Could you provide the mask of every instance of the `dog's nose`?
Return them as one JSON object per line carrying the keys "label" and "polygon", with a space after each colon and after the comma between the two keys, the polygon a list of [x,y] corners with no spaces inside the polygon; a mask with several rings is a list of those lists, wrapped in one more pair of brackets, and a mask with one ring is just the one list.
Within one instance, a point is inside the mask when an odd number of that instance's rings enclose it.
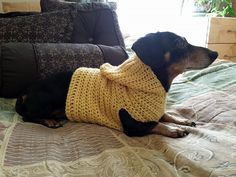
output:
{"label": "dog's nose", "polygon": [[210,59],[214,60],[215,59],[218,57],[218,53],[214,51],[211,51],[208,55]]}

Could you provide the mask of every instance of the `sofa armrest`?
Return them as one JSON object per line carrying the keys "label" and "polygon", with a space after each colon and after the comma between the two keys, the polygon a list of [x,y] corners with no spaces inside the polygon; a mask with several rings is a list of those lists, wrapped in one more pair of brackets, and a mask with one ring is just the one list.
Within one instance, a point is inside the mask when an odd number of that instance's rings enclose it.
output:
{"label": "sofa armrest", "polygon": [[123,62],[128,57],[126,53],[122,47],[118,46],[113,47],[109,46],[100,46],[91,44],[47,43],[6,43],[0,45],[0,97],[4,97],[11,98],[17,97],[19,93],[35,81],[39,79],[46,78],[56,73],[60,72],[73,71],[79,67],[90,67],[97,68],[105,62],[109,62],[112,64],[119,64]]}

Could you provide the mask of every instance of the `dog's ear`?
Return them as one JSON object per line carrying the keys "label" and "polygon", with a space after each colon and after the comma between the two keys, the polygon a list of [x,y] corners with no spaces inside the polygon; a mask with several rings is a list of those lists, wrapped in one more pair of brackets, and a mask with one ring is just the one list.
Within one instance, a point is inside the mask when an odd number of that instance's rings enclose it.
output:
{"label": "dog's ear", "polygon": [[164,46],[160,45],[162,44],[161,39],[161,32],[156,32],[158,33],[151,33],[139,39],[133,44],[132,49],[141,60],[147,65],[152,66],[157,65],[161,62],[160,61],[164,56],[166,51],[164,50]]}

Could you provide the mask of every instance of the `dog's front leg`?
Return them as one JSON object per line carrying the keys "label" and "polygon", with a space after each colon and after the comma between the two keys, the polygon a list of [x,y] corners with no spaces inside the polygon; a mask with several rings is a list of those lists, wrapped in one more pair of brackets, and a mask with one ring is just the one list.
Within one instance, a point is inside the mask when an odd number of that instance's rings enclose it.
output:
{"label": "dog's front leg", "polygon": [[128,136],[144,136],[150,134],[154,133],[150,131],[159,123],[153,121],[149,122],[141,122],[134,119],[125,109],[121,109],[119,112],[119,115],[123,129],[124,133]]}
{"label": "dog's front leg", "polygon": [[170,137],[175,138],[180,138],[185,136],[189,134],[189,132],[179,127],[175,127],[165,124],[161,122],[157,122],[159,123],[151,130],[152,133],[161,135]]}
{"label": "dog's front leg", "polygon": [[156,122],[152,121],[148,122],[140,122],[134,119],[125,109],[121,109],[119,112],[119,114],[122,126],[123,126],[124,133],[129,136],[144,136],[150,134],[157,134],[170,137],[177,138],[186,136],[188,133],[187,131],[181,128],[177,127],[175,127],[161,123],[162,122]]}
{"label": "dog's front leg", "polygon": [[161,119],[160,121],[165,122],[175,123],[176,124],[190,126],[195,127],[196,125],[196,123],[191,120],[186,119],[182,118],[178,118],[170,115],[166,113],[165,113]]}

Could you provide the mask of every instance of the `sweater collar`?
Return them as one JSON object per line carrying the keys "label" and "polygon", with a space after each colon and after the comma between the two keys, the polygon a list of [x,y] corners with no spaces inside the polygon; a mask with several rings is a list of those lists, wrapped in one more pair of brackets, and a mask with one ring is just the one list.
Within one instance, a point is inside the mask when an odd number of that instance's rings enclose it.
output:
{"label": "sweater collar", "polygon": [[127,87],[128,88],[130,88],[138,90],[149,93],[166,93],[166,92],[161,83],[156,76],[150,67],[143,63],[141,59],[136,55],[134,55],[118,66],[113,66],[107,63],[102,65],[100,68],[101,74],[111,80]]}

